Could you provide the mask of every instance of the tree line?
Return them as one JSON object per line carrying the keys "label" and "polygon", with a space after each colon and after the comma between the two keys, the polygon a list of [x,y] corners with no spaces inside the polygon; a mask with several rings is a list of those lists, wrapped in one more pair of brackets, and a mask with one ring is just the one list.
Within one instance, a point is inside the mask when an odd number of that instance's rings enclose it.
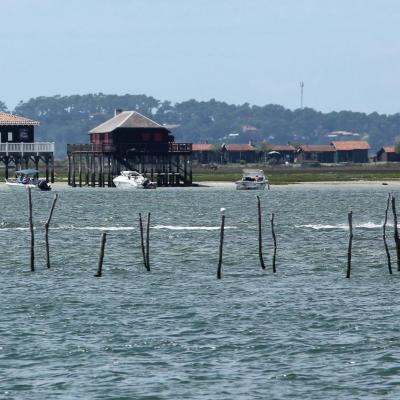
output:
{"label": "tree line", "polygon": [[[218,146],[224,143],[247,143],[251,141],[260,148],[266,144],[319,144],[328,143],[333,140],[343,140],[342,137],[333,138],[329,134],[335,131],[344,131],[358,133],[352,139],[367,140],[374,151],[383,146],[396,144],[400,136],[400,112],[392,115],[346,111],[325,113],[309,108],[291,110],[279,105],[272,104],[261,106],[248,104],[234,105],[212,99],[208,101],[197,101],[193,99],[177,103],[161,101],[147,95],[108,95],[100,93],[94,94],[64,96],[40,97],[32,98],[25,102],[21,101],[12,112],[42,122],[36,129],[35,140],[40,141],[54,141],[56,145],[56,158],[65,158],[67,143],[87,143],[89,130],[113,116],[115,109],[134,110],[160,123],[169,126],[177,142],[212,143]],[[0,101],[0,111],[7,111],[6,103]]]}

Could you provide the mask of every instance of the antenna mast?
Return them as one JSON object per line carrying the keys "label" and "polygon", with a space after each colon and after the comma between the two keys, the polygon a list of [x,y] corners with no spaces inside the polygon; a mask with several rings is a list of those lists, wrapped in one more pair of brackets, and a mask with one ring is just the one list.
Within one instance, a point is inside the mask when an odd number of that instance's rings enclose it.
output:
{"label": "antenna mast", "polygon": [[300,109],[303,109],[303,93],[304,83],[302,80],[300,83]]}

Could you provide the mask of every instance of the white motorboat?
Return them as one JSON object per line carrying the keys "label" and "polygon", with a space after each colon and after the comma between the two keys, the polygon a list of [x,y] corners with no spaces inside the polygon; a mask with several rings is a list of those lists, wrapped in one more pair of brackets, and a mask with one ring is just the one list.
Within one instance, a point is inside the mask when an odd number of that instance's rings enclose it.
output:
{"label": "white motorboat", "polygon": [[120,175],[112,180],[117,189],[156,189],[156,183],[152,182],[147,178],[143,175],[136,171],[121,171]]}
{"label": "white motorboat", "polygon": [[264,190],[268,186],[269,187],[268,179],[266,177],[263,171],[259,169],[245,169],[242,176],[241,180],[235,182],[236,186],[236,189],[241,190]]}
{"label": "white motorboat", "polygon": [[11,188],[37,188],[40,190],[47,191],[51,190],[51,187],[45,179],[38,179],[34,177],[39,171],[34,169],[27,169],[23,170],[16,171],[16,179],[5,179],[6,185]]}

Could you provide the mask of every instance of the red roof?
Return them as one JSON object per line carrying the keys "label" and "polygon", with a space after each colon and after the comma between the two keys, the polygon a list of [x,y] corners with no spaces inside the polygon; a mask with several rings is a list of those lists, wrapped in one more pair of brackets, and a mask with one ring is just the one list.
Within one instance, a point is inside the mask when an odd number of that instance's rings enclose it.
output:
{"label": "red roof", "polygon": [[227,151],[235,152],[236,150],[237,152],[244,151],[255,151],[256,149],[255,147],[249,144],[225,144],[224,146]]}
{"label": "red roof", "polygon": [[211,144],[192,144],[192,151],[210,151],[214,150],[214,146]]}
{"label": "red roof", "polygon": [[274,145],[276,146],[272,146],[272,151],[295,151],[295,147],[290,145]]}
{"label": "red roof", "polygon": [[39,125],[40,123],[36,121],[20,116],[15,115],[2,112],[0,112],[0,125]]}
{"label": "red roof", "polygon": [[301,145],[300,148],[303,152],[315,152],[319,153],[324,152],[334,152],[335,150],[333,146],[331,145]]}
{"label": "red roof", "polygon": [[382,148],[385,153],[395,153],[396,151],[395,146],[385,146]]}
{"label": "red roof", "polygon": [[360,150],[369,150],[370,148],[368,142],[364,141],[333,141],[332,144],[338,152],[339,151],[343,151]]}

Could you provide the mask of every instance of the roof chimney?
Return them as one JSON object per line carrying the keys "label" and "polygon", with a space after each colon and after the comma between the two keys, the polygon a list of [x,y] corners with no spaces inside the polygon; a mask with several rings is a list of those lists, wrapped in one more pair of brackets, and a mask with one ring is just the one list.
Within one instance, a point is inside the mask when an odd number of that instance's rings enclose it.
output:
{"label": "roof chimney", "polygon": [[123,112],[123,110],[121,109],[115,109],[115,113],[114,116],[118,116],[117,115]]}

